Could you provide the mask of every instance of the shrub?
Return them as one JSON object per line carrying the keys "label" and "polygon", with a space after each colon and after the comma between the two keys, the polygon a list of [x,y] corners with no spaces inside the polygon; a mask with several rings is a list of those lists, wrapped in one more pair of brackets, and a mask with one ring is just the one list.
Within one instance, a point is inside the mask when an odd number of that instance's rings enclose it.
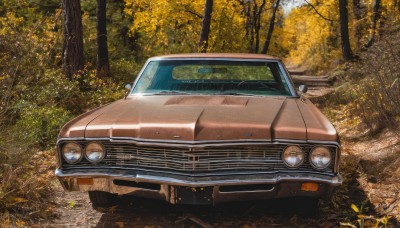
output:
{"label": "shrub", "polygon": [[14,134],[16,134],[27,143],[40,146],[40,149],[45,149],[50,145],[54,145],[56,139],[60,129],[66,122],[72,118],[71,114],[67,111],[63,109],[54,106],[46,107],[38,107],[33,105],[29,105],[29,106],[21,110],[21,115],[16,124],[13,128],[14,130]]}
{"label": "shrub", "polygon": [[118,60],[110,63],[111,65],[111,71],[113,75],[113,79],[114,78],[118,81],[125,82],[125,83],[129,82],[133,82],[138,74],[142,66],[140,63],[140,65],[132,61],[131,61],[124,59],[120,59]]}
{"label": "shrub", "polygon": [[367,51],[361,55],[361,61],[353,66],[349,71],[350,77],[354,76],[351,80],[353,86],[347,91],[347,95],[351,97],[355,97],[354,102],[354,111],[360,115],[364,123],[371,129],[375,131],[385,127],[398,127],[400,122],[400,49],[397,48],[400,46],[400,30],[390,35],[383,38]]}

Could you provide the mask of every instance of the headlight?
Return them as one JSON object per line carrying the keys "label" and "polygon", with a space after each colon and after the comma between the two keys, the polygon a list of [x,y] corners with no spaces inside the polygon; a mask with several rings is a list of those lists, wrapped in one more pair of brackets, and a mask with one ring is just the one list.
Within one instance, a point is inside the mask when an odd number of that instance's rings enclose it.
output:
{"label": "headlight", "polygon": [[310,154],[309,159],[312,166],[317,169],[324,169],[328,167],[330,165],[331,161],[331,154],[328,148],[324,147],[316,147],[314,148],[313,148]]}
{"label": "headlight", "polygon": [[76,163],[80,161],[82,157],[82,149],[80,145],[76,143],[66,143],[62,148],[62,155],[66,162],[72,164]]}
{"label": "headlight", "polygon": [[105,150],[102,144],[96,142],[92,142],[88,144],[85,149],[85,155],[89,162],[95,163],[99,162],[104,158],[105,154]]}
{"label": "headlight", "polygon": [[300,166],[303,163],[304,159],[304,153],[300,147],[296,146],[289,146],[287,147],[286,147],[283,153],[282,158],[286,166],[291,167],[291,168]]}

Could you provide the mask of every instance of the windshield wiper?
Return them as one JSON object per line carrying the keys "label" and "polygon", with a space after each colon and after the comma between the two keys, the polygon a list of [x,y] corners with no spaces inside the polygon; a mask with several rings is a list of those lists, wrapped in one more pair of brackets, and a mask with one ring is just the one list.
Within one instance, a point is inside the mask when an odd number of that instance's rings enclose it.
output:
{"label": "windshield wiper", "polygon": [[150,95],[175,95],[177,94],[182,95],[186,95],[190,94],[190,93],[179,91],[159,91],[161,92],[157,92]]}
{"label": "windshield wiper", "polygon": [[230,95],[245,96],[258,96],[254,94],[241,93],[235,92],[221,92],[223,93],[218,93],[215,95]]}

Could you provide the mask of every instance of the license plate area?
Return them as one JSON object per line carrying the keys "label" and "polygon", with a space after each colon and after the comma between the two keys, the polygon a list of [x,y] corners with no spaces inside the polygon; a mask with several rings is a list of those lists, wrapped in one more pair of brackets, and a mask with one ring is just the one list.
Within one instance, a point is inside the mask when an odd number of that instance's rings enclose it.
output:
{"label": "license plate area", "polygon": [[190,204],[203,205],[207,205],[212,204],[212,199],[213,187],[191,187],[175,186],[175,195],[176,203],[179,204]]}

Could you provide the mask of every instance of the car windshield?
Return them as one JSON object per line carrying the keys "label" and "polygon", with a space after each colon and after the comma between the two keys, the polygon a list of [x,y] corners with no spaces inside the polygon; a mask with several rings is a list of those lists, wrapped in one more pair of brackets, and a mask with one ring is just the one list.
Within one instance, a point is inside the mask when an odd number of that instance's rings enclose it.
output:
{"label": "car windshield", "polygon": [[143,71],[134,88],[132,93],[137,94],[146,94],[159,95],[178,94],[182,95],[189,94],[218,95],[250,95],[273,96],[291,96],[289,88],[289,83],[280,69],[278,61],[264,61],[212,60],[208,59],[200,60],[176,60],[154,60],[149,62]]}

